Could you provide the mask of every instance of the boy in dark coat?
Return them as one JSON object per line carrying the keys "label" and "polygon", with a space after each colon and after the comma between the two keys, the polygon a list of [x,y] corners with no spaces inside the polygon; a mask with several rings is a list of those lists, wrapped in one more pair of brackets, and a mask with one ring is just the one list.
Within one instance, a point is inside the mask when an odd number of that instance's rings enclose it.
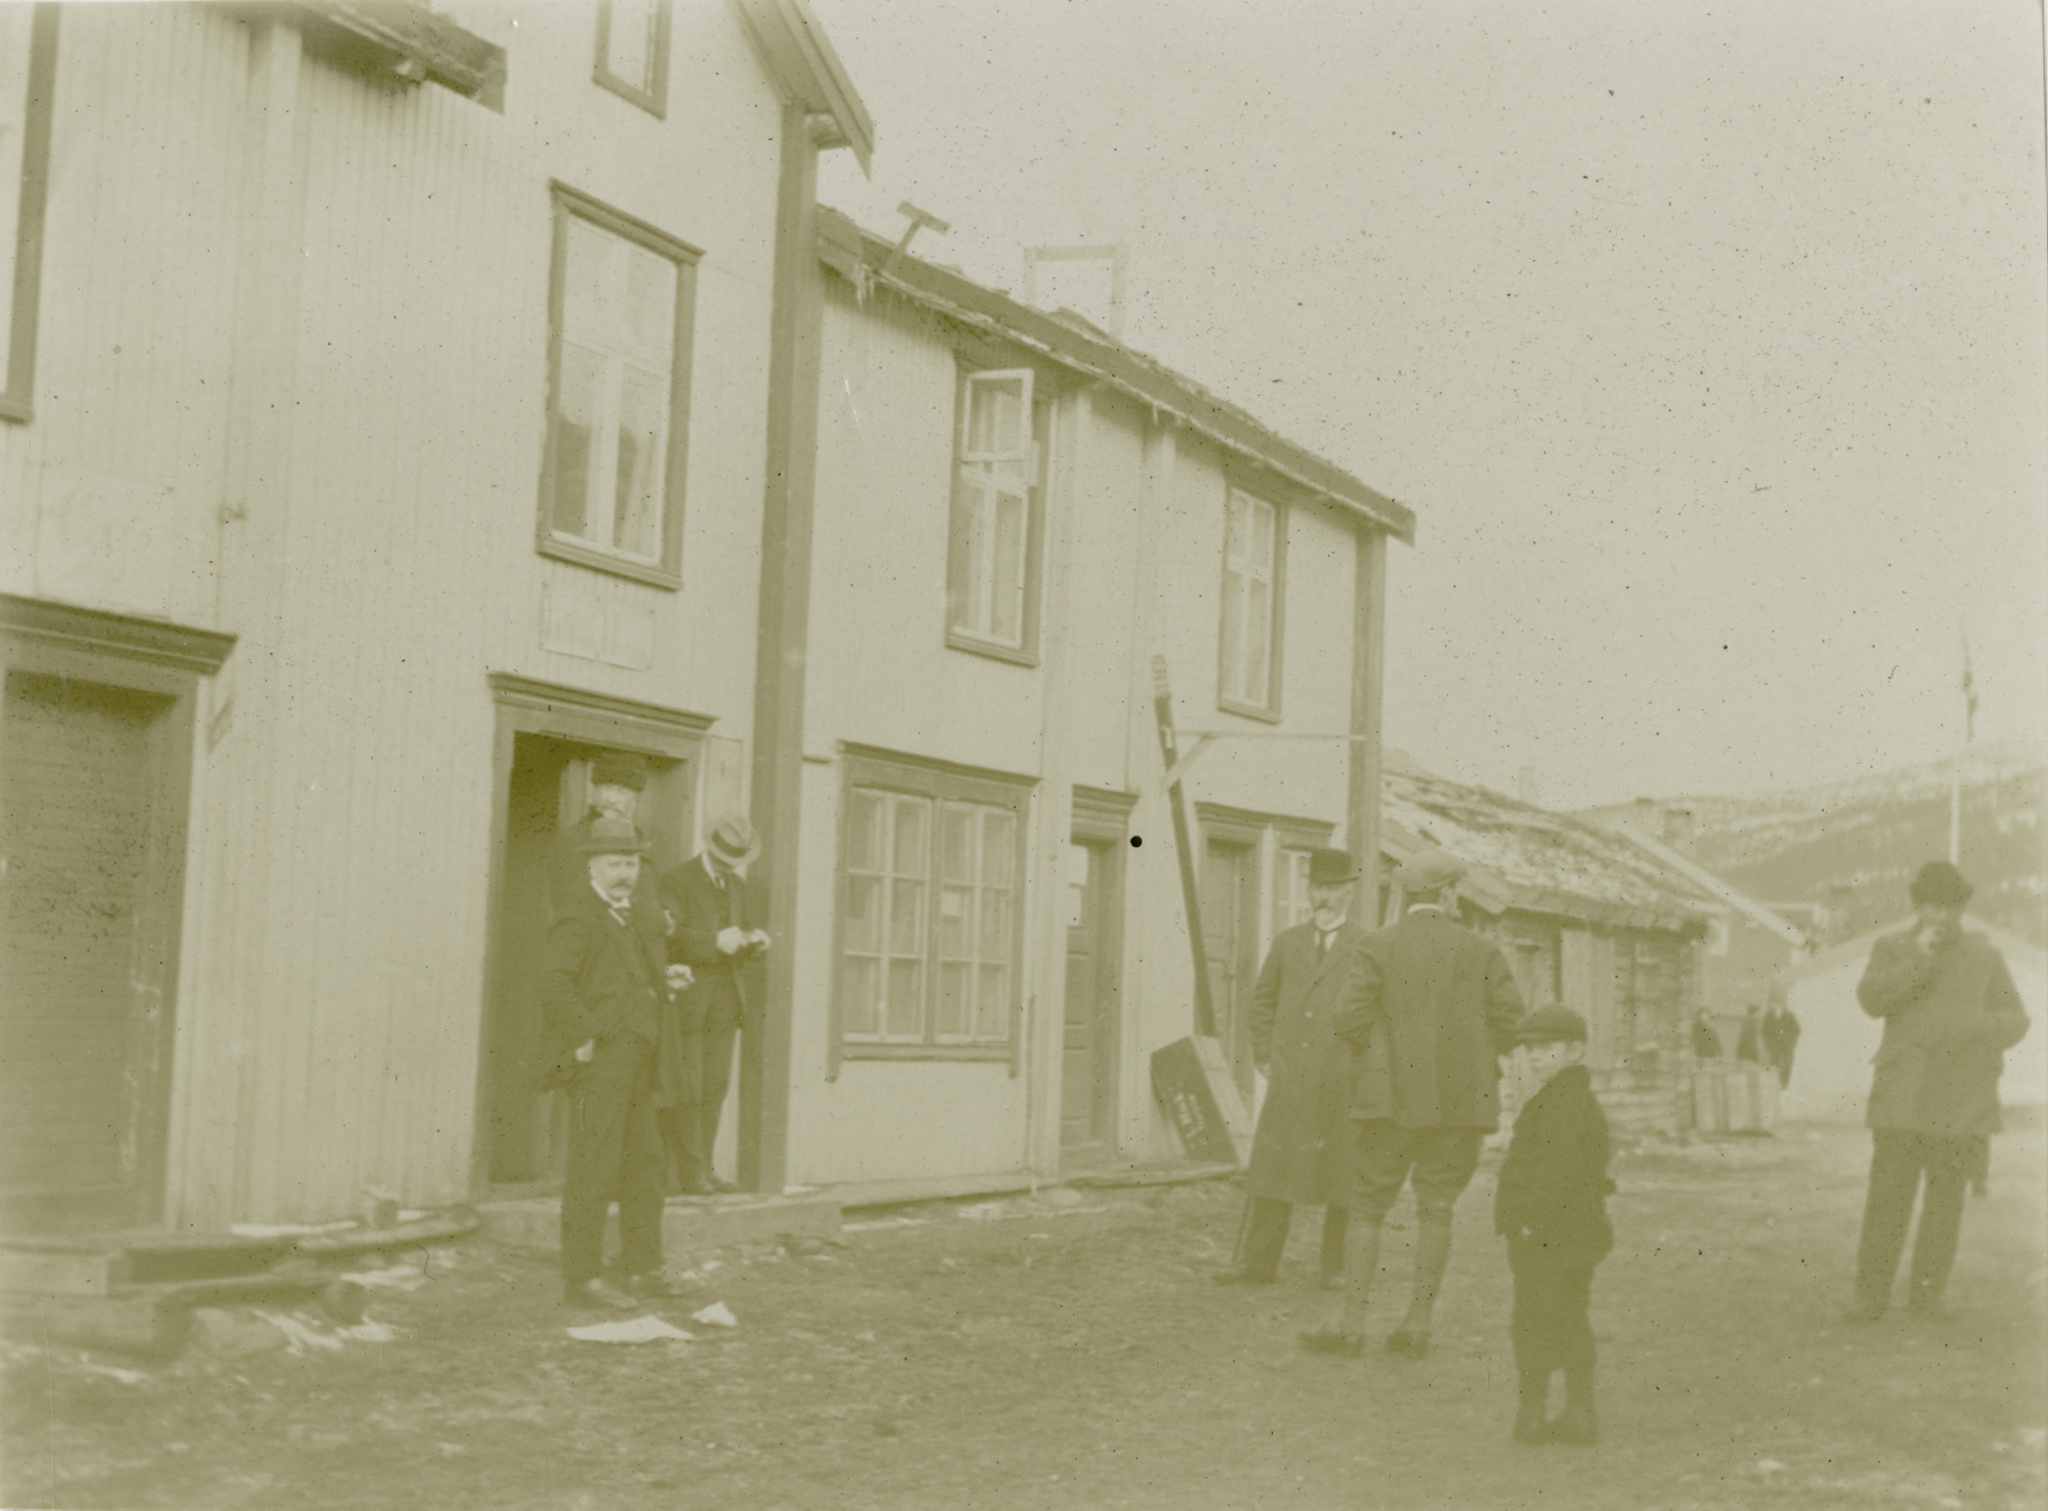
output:
{"label": "boy in dark coat", "polygon": [[[1543,1085],[1520,1111],[1498,1181],[1495,1228],[1506,1237],[1514,1285],[1511,1333],[1519,1384],[1519,1404],[1512,1435],[1521,1443],[1593,1443],[1596,1431],[1593,1403],[1594,1341],[1589,1319],[1590,1287],[1595,1265],[1614,1245],[1604,1199],[1615,1188],[1608,1176],[1609,1130],[1582,1062],[1588,1030],[1581,1015],[1557,1005],[1529,1014],[1516,1034]],[[1550,1375],[1561,1368],[1565,1377],[1566,1405],[1557,1420],[1545,1419]]]}

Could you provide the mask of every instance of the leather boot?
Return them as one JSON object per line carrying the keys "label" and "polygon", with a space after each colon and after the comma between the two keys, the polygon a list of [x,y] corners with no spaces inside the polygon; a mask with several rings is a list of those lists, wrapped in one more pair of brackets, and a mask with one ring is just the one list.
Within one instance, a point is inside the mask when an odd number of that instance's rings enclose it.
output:
{"label": "leather boot", "polygon": [[1414,1282],[1409,1308],[1400,1325],[1386,1342],[1387,1351],[1422,1359],[1428,1352],[1433,1309],[1449,1257],[1452,1227],[1448,1221],[1427,1221],[1419,1224],[1416,1238]]}

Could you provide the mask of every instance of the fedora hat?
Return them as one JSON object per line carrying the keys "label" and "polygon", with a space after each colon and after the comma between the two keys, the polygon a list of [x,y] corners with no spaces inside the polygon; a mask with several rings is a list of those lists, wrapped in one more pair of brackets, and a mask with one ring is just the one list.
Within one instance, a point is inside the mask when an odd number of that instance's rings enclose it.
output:
{"label": "fedora hat", "polygon": [[586,856],[601,854],[622,854],[641,855],[649,849],[649,842],[639,834],[634,824],[626,819],[604,816],[594,820],[587,835],[580,841],[579,850]]}
{"label": "fedora hat", "polygon": [[1310,854],[1308,881],[1311,886],[1329,886],[1349,884],[1357,879],[1358,869],[1347,852],[1333,848],[1318,848]]}
{"label": "fedora hat", "polygon": [[734,812],[720,819],[713,827],[707,839],[707,850],[716,861],[730,869],[739,870],[750,864],[760,852],[761,840],[745,815]]}

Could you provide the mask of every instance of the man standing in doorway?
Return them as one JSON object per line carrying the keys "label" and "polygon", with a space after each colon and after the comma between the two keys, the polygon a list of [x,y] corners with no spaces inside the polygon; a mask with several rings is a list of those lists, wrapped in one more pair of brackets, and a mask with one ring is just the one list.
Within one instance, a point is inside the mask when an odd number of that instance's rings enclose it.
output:
{"label": "man standing in doorway", "polygon": [[748,926],[745,895],[747,870],[761,847],[749,820],[735,812],[721,819],[712,829],[703,851],[667,873],[661,887],[674,922],[668,956],[693,968],[697,983],[685,999],[685,1036],[692,1065],[675,1117],[682,1190],[689,1195],[710,1195],[738,1189],[715,1175],[711,1158],[730,1080],[735,1043],[748,1012],[744,969],[768,950],[768,933]]}
{"label": "man standing in doorway", "polygon": [[[651,776],[646,759],[636,754],[605,750],[590,762],[588,806],[582,818],[558,832],[550,878],[550,901],[558,915],[589,891],[584,846],[596,821],[606,817],[626,822],[642,842],[649,838],[637,825],[637,803]],[[660,921],[651,872],[643,866],[637,901],[648,907],[656,922]]]}
{"label": "man standing in doorway", "polygon": [[1347,918],[1358,870],[1343,850],[1317,849],[1309,857],[1310,920],[1276,936],[1253,993],[1248,1025],[1254,1061],[1268,1081],[1246,1178],[1247,1204],[1233,1265],[1213,1277],[1220,1283],[1265,1284],[1275,1279],[1295,1203],[1323,1206],[1320,1276],[1326,1288],[1342,1278],[1352,1190],[1352,1141],[1349,1115],[1353,1078],[1347,1048],[1336,1036],[1338,998],[1349,977],[1350,957],[1368,933]]}
{"label": "man standing in doorway", "polygon": [[[671,1295],[662,1273],[663,1156],[654,1114],[661,1089],[657,1054],[670,991],[689,985],[690,972],[682,965],[664,965],[663,925],[658,913],[634,901],[645,844],[626,819],[600,815],[580,843],[586,867],[584,895],[567,901],[551,926],[541,959],[540,996],[545,1021],[558,1049],[558,1073],[549,1078],[567,1086],[569,1125],[561,1209],[561,1266],[565,1304],[630,1309],[635,1299]],[[625,1292],[601,1279],[602,1240],[607,1211],[617,1200]]]}
{"label": "man standing in doorway", "polygon": [[2001,954],[1982,936],[1963,932],[1960,920],[1974,888],[1952,864],[1933,860],[1922,867],[1909,887],[1917,918],[1910,929],[1878,939],[1857,991],[1864,1011],[1885,1021],[1866,1118],[1873,1133],[1873,1154],[1858,1254],[1857,1297],[1848,1320],[1874,1323],[1886,1311],[1916,1194],[1926,1184],[1912,1262],[1909,1307],[1920,1316],[1946,1321],[1942,1295],[1953,1263],[1967,1188],[2000,1121],[1998,1091],[2004,1052],[2023,1038],[2029,1021]]}
{"label": "man standing in doorway", "polygon": [[1344,994],[1338,1034],[1353,1048],[1361,1074],[1352,1116],[1357,1128],[1358,1177],[1355,1227],[1361,1229],[1349,1290],[1318,1327],[1301,1335],[1304,1348],[1353,1356],[1363,1351],[1363,1319],[1378,1267],[1382,1224],[1404,1185],[1413,1180],[1418,1220],[1411,1299],[1405,1317],[1386,1341],[1388,1351],[1420,1359],[1428,1352],[1433,1309],[1450,1253],[1452,1208],[1475,1172],[1482,1138],[1498,1127],[1500,1058],[1513,1050],[1524,1003],[1504,954],[1492,941],[1456,922],[1456,884],[1464,872],[1463,863],[1440,848],[1427,848],[1404,863],[1395,877],[1408,897],[1404,918],[1362,942]]}

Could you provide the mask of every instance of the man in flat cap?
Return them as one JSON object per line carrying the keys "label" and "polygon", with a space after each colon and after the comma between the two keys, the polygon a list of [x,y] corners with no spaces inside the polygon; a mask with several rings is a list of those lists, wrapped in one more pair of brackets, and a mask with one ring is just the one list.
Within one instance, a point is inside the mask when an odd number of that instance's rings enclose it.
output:
{"label": "man in flat cap", "polygon": [[1268,1284],[1275,1279],[1295,1203],[1323,1206],[1320,1277],[1327,1287],[1342,1277],[1352,1189],[1352,1140],[1349,1113],[1353,1080],[1348,1049],[1336,1036],[1338,998],[1349,977],[1350,958],[1369,932],[1347,919],[1358,870],[1344,850],[1317,849],[1309,856],[1310,921],[1282,931],[1274,941],[1254,988],[1248,1022],[1254,1062],[1269,1080],[1246,1176],[1247,1205],[1232,1266],[1214,1277],[1221,1283]]}
{"label": "man in flat cap", "polygon": [[[660,1097],[659,1044],[670,993],[690,982],[687,967],[666,965],[662,919],[634,899],[646,843],[623,817],[599,816],[579,844],[585,864],[584,892],[559,909],[543,947],[539,997],[556,1056],[549,1083],[564,1086],[569,1096],[568,1140],[561,1206],[561,1271],[566,1305],[630,1309],[638,1298],[672,1295],[663,1276],[661,1220],[664,1197],[663,1154],[654,1114]],[[618,1203],[623,1292],[601,1276],[603,1229],[612,1201]]]}
{"label": "man in flat cap", "polygon": [[1358,1176],[1353,1228],[1359,1235],[1349,1291],[1301,1342],[1312,1351],[1355,1355],[1362,1351],[1365,1309],[1378,1268],[1382,1222],[1405,1184],[1414,1184],[1418,1219],[1411,1300],[1404,1319],[1386,1341],[1387,1350],[1419,1359],[1428,1352],[1433,1309],[1450,1252],[1452,1209],[1476,1168],[1482,1138],[1499,1125],[1499,1057],[1512,1052],[1524,1005],[1507,960],[1490,939],[1456,922],[1456,885],[1465,867],[1445,850],[1431,847],[1408,859],[1396,874],[1408,900],[1403,919],[1368,938],[1357,952],[1342,1002],[1339,1034],[1353,1049],[1360,1074],[1351,1115],[1356,1125]]}
{"label": "man in flat cap", "polygon": [[1875,1322],[1887,1308],[1916,1194],[1925,1187],[1911,1270],[1909,1306],[1916,1314],[1942,1321],[1949,1315],[1941,1300],[1955,1254],[1967,1187],[2000,1120],[1997,1088],[2005,1051],[2023,1039],[2029,1022],[2002,956],[1983,936],[1963,932],[1961,918],[1974,888],[1952,864],[1933,860],[1922,867],[1909,887],[1916,915],[1912,928],[1878,939],[1857,991],[1864,1011],[1885,1021],[1866,1117],[1873,1134],[1873,1154],[1860,1240],[1853,1322]]}
{"label": "man in flat cap", "polygon": [[747,969],[770,945],[768,933],[748,923],[745,878],[761,842],[745,816],[732,812],[712,827],[703,850],[662,877],[662,891],[674,923],[668,957],[692,967],[697,983],[682,999],[684,1036],[691,1065],[670,1133],[679,1157],[681,1186],[686,1194],[709,1195],[737,1189],[712,1171],[713,1149],[729,1084],[736,1040],[747,1015]]}

